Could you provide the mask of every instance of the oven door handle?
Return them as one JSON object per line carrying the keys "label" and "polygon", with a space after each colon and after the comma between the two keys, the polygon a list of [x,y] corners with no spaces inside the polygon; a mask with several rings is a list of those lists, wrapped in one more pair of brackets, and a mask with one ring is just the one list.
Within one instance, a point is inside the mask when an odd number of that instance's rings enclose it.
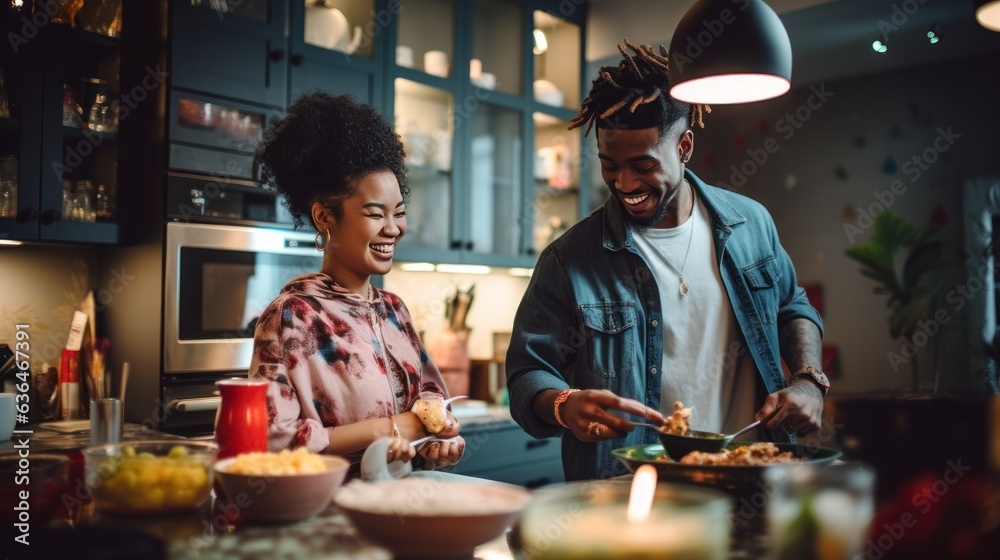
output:
{"label": "oven door handle", "polygon": [[174,410],[178,412],[191,412],[214,411],[220,407],[221,403],[221,397],[208,397],[184,399],[178,399],[169,401],[168,406],[168,410]]}

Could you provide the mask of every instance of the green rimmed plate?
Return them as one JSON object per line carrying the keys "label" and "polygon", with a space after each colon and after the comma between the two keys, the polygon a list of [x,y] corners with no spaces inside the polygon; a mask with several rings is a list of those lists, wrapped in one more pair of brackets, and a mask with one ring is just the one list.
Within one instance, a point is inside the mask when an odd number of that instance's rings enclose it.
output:
{"label": "green rimmed plate", "polygon": [[[661,481],[698,484],[726,490],[743,490],[756,487],[761,481],[761,476],[766,466],[741,466],[689,465],[676,462],[667,457],[661,444],[649,444],[616,449],[611,452],[619,460],[632,472],[644,464],[651,464],[656,468]],[[802,460],[794,464],[826,465],[833,462],[841,456],[841,452],[835,449],[826,447],[785,443],[775,443],[781,452],[790,451]],[[752,442],[735,442],[727,446],[731,449]]]}

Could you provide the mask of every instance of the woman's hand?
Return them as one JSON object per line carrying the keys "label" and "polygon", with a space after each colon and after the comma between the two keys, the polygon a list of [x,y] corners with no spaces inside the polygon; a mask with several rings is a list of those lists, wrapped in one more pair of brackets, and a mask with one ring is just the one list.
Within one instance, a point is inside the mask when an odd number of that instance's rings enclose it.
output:
{"label": "woman's hand", "polygon": [[457,418],[450,411],[446,411],[447,417],[445,428],[437,434],[434,434],[436,438],[447,439],[453,438],[459,435],[460,424]]}
{"label": "woman's hand", "polygon": [[631,422],[610,412],[610,410],[620,410],[643,418],[657,425],[661,425],[665,422],[661,413],[634,400],[621,397],[608,390],[584,390],[571,393],[560,409],[560,416],[578,440],[590,442],[623,437],[635,427]]}
{"label": "woman's hand", "polygon": [[387,454],[387,462],[391,462],[399,460],[405,462],[409,462],[416,454],[416,450],[409,440],[402,437],[393,437],[388,445]]}
{"label": "woman's hand", "polygon": [[418,452],[427,462],[428,468],[444,467],[456,464],[460,461],[464,453],[465,445],[465,440],[461,437],[456,437],[450,441],[432,441],[422,444]]}

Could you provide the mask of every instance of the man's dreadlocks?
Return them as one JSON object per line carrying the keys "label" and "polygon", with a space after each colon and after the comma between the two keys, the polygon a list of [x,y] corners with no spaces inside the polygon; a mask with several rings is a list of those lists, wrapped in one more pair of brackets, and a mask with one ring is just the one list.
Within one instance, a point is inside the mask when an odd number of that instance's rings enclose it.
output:
{"label": "man's dreadlocks", "polygon": [[661,44],[658,55],[650,45],[632,45],[627,38],[617,47],[623,58],[617,67],[602,67],[598,78],[593,81],[589,96],[584,101],[580,112],[568,126],[571,130],[587,124],[587,136],[595,123],[601,128],[636,129],[658,127],[662,136],[672,124],[687,115],[689,126],[704,127],[703,114],[712,112],[708,105],[696,104],[692,105],[673,99],[669,94],[670,85],[667,51]]}

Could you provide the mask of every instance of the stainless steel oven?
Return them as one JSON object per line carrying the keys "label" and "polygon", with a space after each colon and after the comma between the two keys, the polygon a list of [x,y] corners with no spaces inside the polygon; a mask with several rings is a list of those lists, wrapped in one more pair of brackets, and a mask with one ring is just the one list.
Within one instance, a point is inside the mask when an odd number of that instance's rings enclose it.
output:
{"label": "stainless steel oven", "polygon": [[260,313],[278,294],[287,281],[296,276],[319,271],[323,255],[315,250],[313,234],[279,229],[179,222],[168,222],[166,227],[162,374],[164,396],[169,412],[164,428],[169,431],[203,432],[210,429],[219,400],[214,394],[214,381],[227,376],[246,376],[251,361],[254,329]]}

